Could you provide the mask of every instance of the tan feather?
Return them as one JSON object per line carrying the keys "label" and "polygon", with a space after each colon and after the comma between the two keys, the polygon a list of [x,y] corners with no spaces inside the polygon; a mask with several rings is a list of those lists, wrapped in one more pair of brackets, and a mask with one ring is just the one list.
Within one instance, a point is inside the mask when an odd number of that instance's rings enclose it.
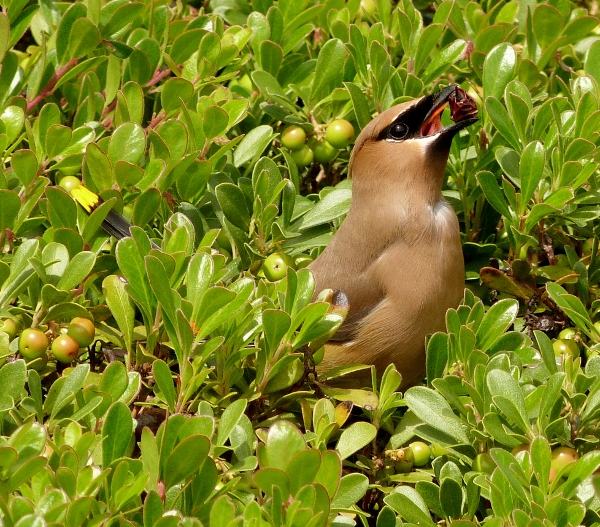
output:
{"label": "tan feather", "polygon": [[403,376],[403,387],[419,381],[425,374],[425,356],[424,347],[426,335],[445,328],[445,314],[448,308],[457,306],[462,297],[464,288],[464,268],[458,220],[454,212],[442,196],[441,189],[450,144],[454,130],[421,137],[418,131],[400,141],[385,139],[386,129],[405,120],[415,121],[418,109],[424,117],[412,127],[421,130],[428,100],[421,99],[393,107],[379,115],[365,127],[357,139],[352,153],[350,169],[353,197],[348,215],[326,249],[310,266],[315,276],[317,292],[325,288],[340,289],[348,296],[350,307],[348,318],[332,342],[327,344],[320,371],[327,371],[335,367],[356,363],[375,365],[380,375],[388,364],[393,363]]}

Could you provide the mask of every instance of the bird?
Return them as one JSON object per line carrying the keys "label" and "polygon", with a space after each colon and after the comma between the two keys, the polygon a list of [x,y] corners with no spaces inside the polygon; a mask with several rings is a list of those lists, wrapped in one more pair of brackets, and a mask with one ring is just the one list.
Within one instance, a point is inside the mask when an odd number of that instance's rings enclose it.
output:
{"label": "bird", "polygon": [[[442,194],[442,186],[452,139],[461,130],[477,121],[477,106],[461,87],[451,85],[436,93],[394,106],[381,113],[366,125],[357,138],[350,156],[349,173],[352,189],[352,201],[346,217],[323,252],[308,266],[314,275],[316,292],[327,289],[343,291],[349,302],[348,315],[339,329],[325,346],[324,356],[317,368],[318,375],[351,364],[374,365],[379,375],[392,363],[402,376],[401,389],[415,384],[425,377],[425,340],[427,335],[444,330],[447,309],[459,306],[464,294],[464,264],[458,218]],[[443,127],[440,117],[446,105],[450,107],[453,124]],[[363,376],[338,383],[347,385],[371,378],[370,370],[364,370]]]}

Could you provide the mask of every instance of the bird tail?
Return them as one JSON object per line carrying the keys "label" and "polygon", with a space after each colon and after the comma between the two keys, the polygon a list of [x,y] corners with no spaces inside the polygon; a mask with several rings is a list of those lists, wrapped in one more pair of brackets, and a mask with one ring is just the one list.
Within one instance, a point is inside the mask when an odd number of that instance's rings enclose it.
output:
{"label": "bird tail", "polygon": [[[101,225],[107,233],[113,236],[118,240],[131,236],[130,229],[133,225],[123,217],[123,216],[111,209],[106,216]],[[102,198],[82,185],[70,191],[74,199],[90,214],[103,203]],[[151,242],[153,249],[161,249],[153,242]]]}

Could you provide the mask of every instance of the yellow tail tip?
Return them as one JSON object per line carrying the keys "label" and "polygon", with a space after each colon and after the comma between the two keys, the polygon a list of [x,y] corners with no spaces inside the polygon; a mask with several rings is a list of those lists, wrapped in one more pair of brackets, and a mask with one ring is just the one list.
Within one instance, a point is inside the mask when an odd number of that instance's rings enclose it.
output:
{"label": "yellow tail tip", "polygon": [[85,187],[83,186],[78,187],[78,188],[71,190],[71,194],[80,205],[89,213],[97,206],[100,200],[99,196],[94,193]]}

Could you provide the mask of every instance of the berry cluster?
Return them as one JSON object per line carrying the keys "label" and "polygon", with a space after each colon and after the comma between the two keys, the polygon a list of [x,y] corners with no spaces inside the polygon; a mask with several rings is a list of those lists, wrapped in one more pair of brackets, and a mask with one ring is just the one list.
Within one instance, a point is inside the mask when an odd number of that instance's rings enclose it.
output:
{"label": "berry cluster", "polygon": [[313,136],[307,140],[307,135],[303,127],[293,125],[288,127],[281,133],[281,141],[283,145],[291,151],[291,155],[297,166],[302,167],[310,165],[313,161],[323,164],[331,162],[336,156],[339,150],[345,149],[352,141],[354,137],[354,129],[351,123],[344,119],[336,119],[330,123],[327,127],[324,137],[320,139]]}
{"label": "berry cluster", "polygon": [[75,317],[70,322],[65,331],[53,336],[51,344],[47,333],[38,328],[26,328],[19,333],[19,324],[11,317],[0,322],[0,330],[6,333],[11,341],[18,337],[18,347],[20,355],[28,362],[36,361],[33,366],[37,369],[43,368],[48,360],[48,350],[50,349],[53,356],[57,361],[64,363],[70,363],[79,356],[80,349],[89,346],[95,338],[95,326],[91,320],[83,317]]}

